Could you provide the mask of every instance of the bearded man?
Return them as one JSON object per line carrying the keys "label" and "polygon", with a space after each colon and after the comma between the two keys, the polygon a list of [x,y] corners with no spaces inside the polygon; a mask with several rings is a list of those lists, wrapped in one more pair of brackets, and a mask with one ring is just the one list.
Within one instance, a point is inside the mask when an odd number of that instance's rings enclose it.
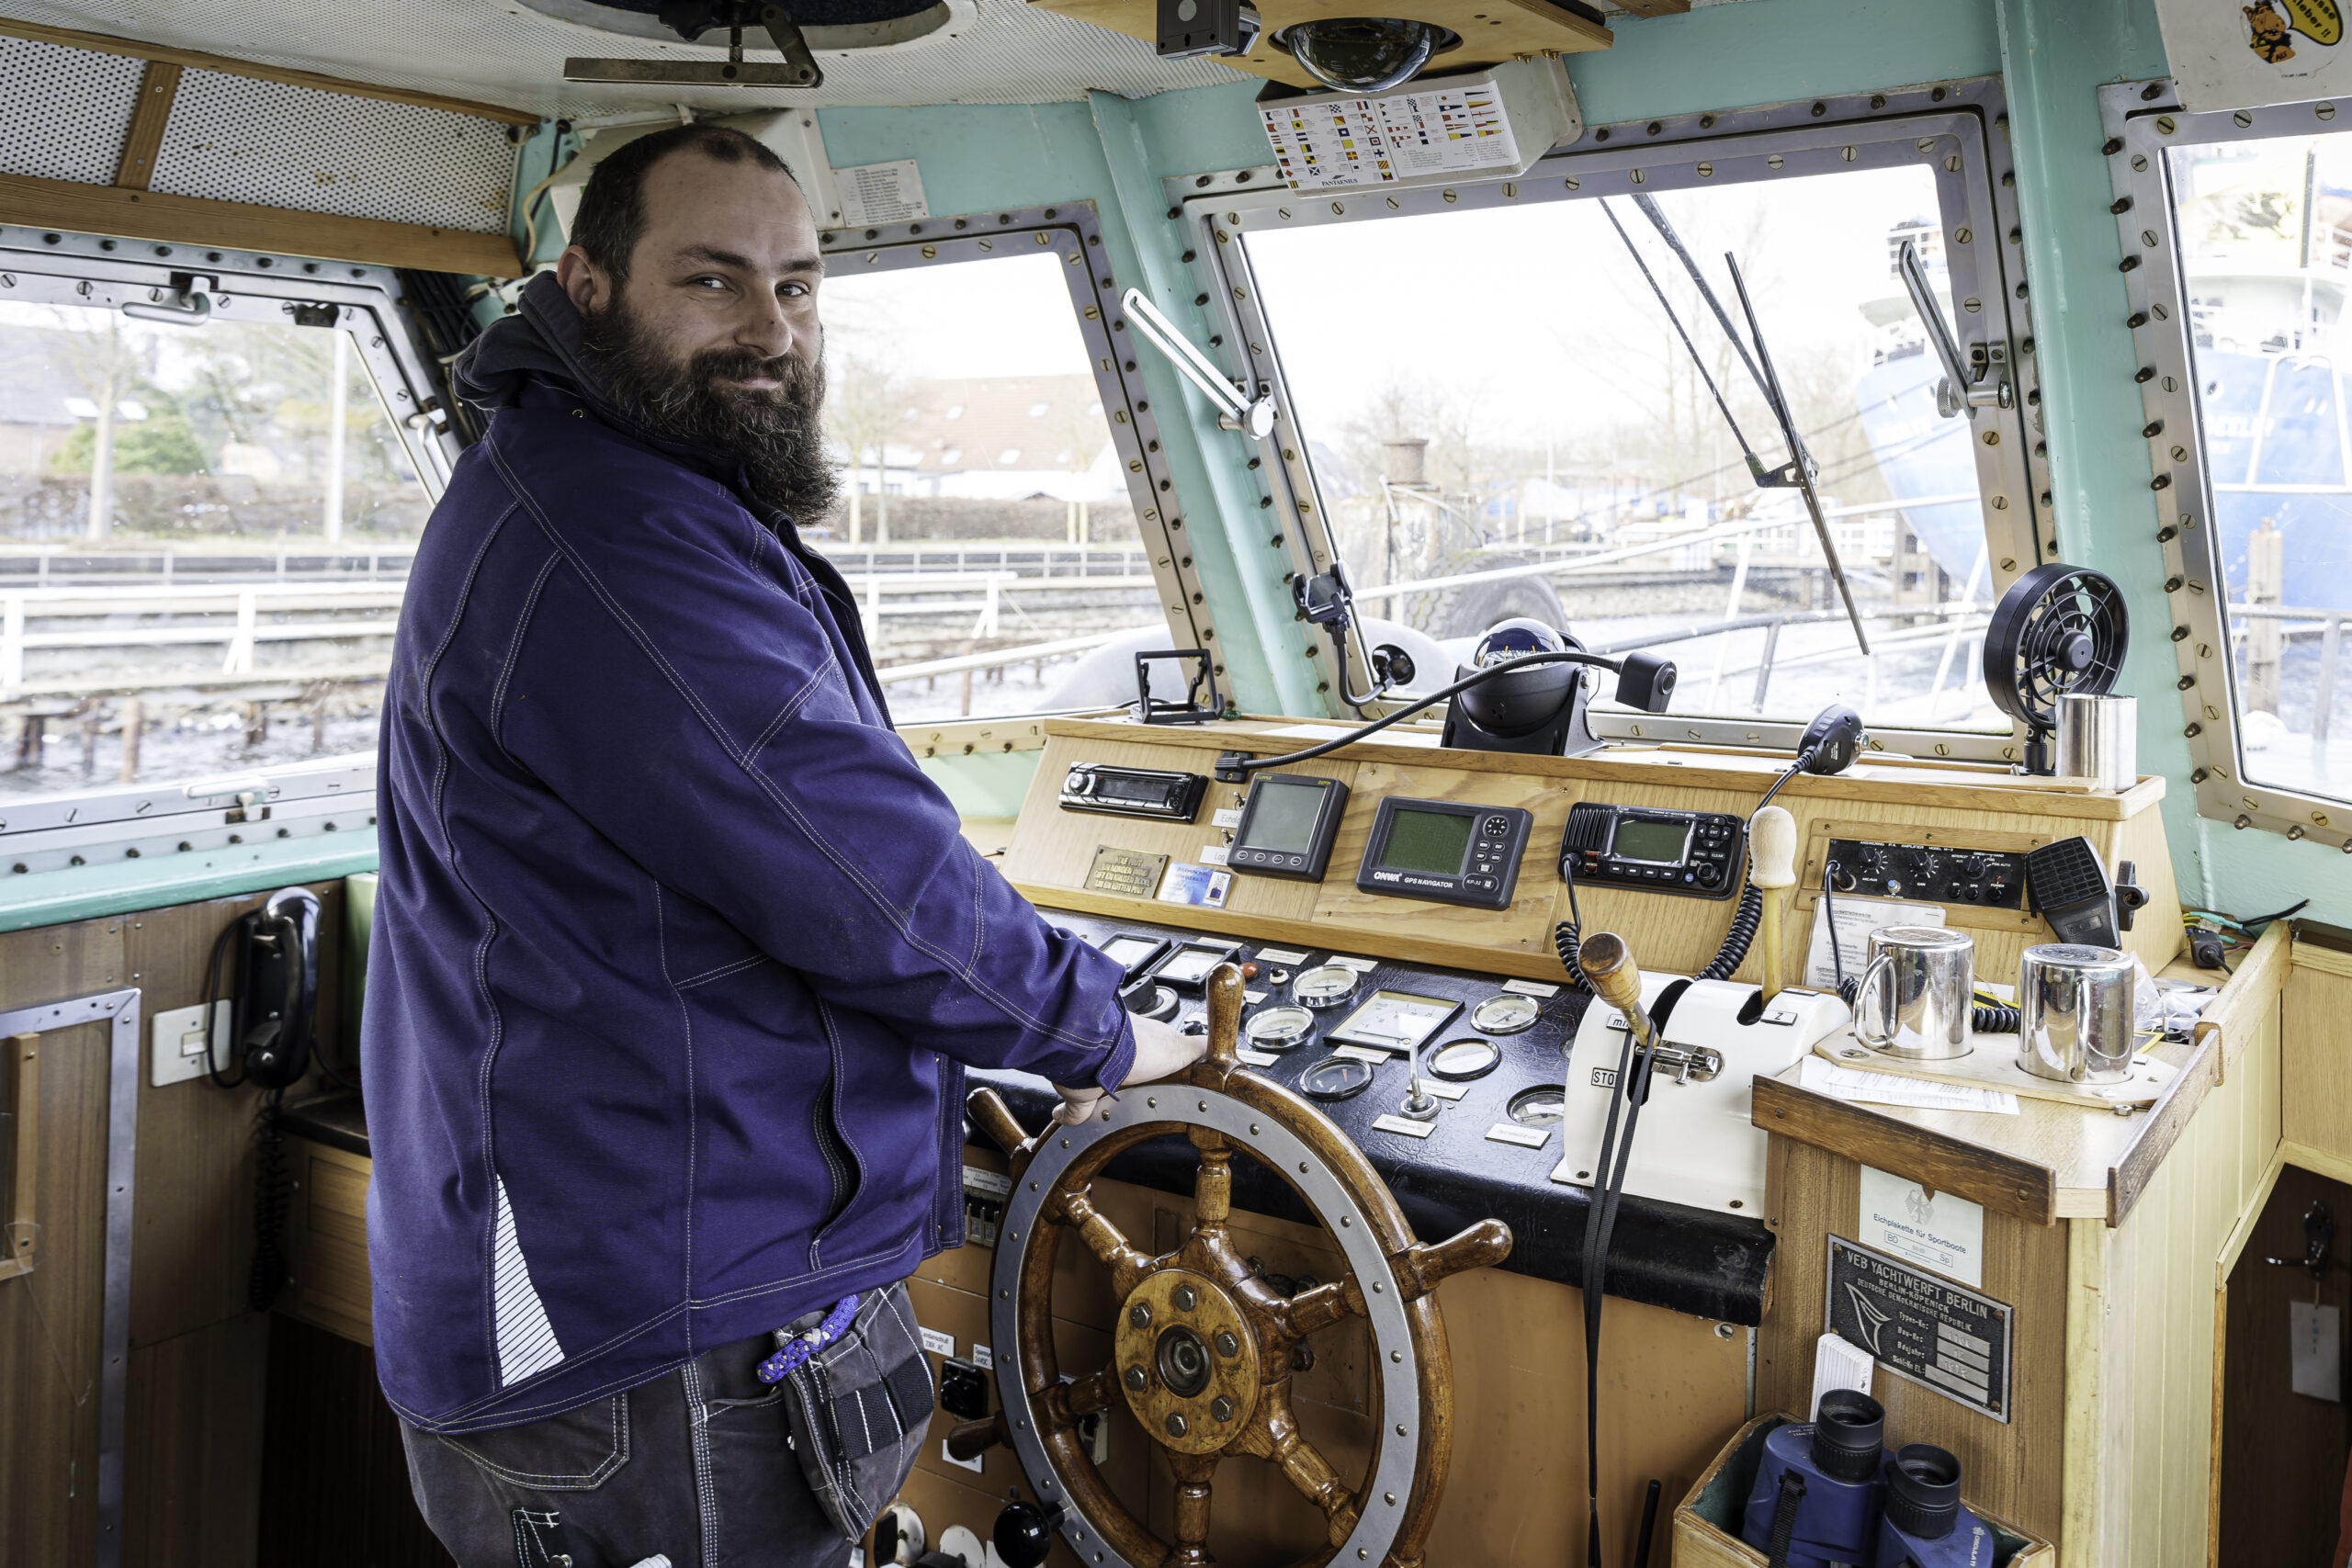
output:
{"label": "bearded man", "polygon": [[902,1282],[926,1255],[961,1244],[964,1067],[1025,1068],[1063,1086],[1065,1119],[1080,1119],[1101,1092],[1187,1066],[1202,1043],[1123,1010],[1120,965],[1043,920],[960,836],[956,812],[893,732],[849,588],[797,529],[831,505],[835,474],[820,442],[822,255],[791,174],[762,143],[729,129],[691,125],[638,138],[600,163],[585,187],[569,248],[457,365],[458,389],[495,412],[431,518],[413,570],[388,683],[379,756],[380,867],[363,1027],[375,1350],[424,1517],[461,1564],[837,1565],[911,1465],[932,1407],[932,1384]]}

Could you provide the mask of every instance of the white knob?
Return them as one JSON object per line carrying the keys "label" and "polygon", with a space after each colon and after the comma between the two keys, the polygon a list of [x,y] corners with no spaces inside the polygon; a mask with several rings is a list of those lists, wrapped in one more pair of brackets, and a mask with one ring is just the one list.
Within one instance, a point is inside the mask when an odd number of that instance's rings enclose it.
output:
{"label": "white knob", "polygon": [[1750,881],[1760,889],[1774,890],[1793,886],[1795,880],[1796,831],[1793,818],[1788,811],[1775,805],[1759,808],[1750,822]]}

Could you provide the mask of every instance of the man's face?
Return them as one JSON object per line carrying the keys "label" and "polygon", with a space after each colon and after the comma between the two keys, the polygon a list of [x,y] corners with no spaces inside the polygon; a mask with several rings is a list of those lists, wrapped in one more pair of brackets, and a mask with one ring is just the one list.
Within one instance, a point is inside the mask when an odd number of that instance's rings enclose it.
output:
{"label": "man's face", "polygon": [[729,453],[746,463],[761,498],[806,520],[831,506],[836,480],[821,447],[822,335],[816,301],[823,269],[815,226],[799,190],[788,176],[749,162],[723,164],[694,149],[681,149],[649,168],[644,182],[645,225],[620,286],[574,247],[559,260],[558,279],[584,318],[589,344],[625,401],[662,433]]}

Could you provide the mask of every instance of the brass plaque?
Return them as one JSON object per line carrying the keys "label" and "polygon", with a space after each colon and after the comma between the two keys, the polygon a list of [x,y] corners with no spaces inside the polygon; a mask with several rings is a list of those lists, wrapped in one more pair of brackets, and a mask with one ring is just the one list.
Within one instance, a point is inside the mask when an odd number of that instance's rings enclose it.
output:
{"label": "brass plaque", "polygon": [[1170,860],[1170,855],[1148,853],[1102,844],[1095,852],[1083,885],[1084,890],[1151,899]]}

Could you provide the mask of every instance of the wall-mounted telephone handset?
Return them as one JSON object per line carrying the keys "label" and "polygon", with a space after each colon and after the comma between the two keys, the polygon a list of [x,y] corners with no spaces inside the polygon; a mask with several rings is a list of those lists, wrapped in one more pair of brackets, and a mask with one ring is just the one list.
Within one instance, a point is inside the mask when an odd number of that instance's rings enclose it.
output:
{"label": "wall-mounted telephone handset", "polygon": [[318,989],[321,902],[309,889],[295,886],[272,894],[260,908],[237,918],[220,933],[208,975],[208,1019],[219,986],[222,958],[233,947],[235,982],[227,1043],[240,1070],[233,1078],[208,1037],[208,1066],[215,1083],[230,1088],[249,1081],[266,1089],[281,1089],[297,1081],[311,1065]]}

